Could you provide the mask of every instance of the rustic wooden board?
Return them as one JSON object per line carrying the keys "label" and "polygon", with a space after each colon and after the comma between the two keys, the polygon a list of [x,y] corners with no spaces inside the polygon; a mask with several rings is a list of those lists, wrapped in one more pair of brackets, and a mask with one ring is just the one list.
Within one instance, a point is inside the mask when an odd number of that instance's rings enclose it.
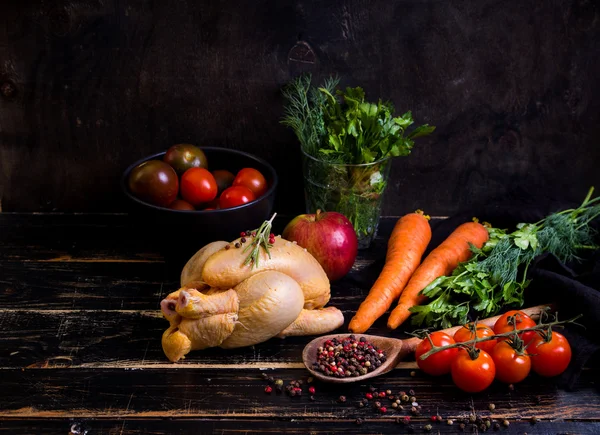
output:
{"label": "rustic wooden board", "polygon": [[179,280],[175,273],[167,275],[166,269],[163,264],[151,262],[46,262],[42,261],[18,262],[0,262],[2,273],[0,277],[0,306],[4,308],[22,309],[61,310],[100,309],[106,310],[159,309],[159,302],[166,295],[179,287]]}
{"label": "rustic wooden board", "polygon": [[[37,214],[3,213],[0,222],[0,242],[2,246],[0,253],[0,262],[12,261],[23,262],[70,263],[102,262],[109,263],[151,263],[155,264],[167,262],[167,267],[175,266],[180,267],[185,259],[175,253],[182,250],[193,253],[204,245],[183,241],[176,231],[174,238],[169,242],[158,235],[166,229],[156,227],[148,223],[144,224],[135,216],[124,214],[61,214],[47,213]],[[356,269],[375,258],[384,259],[387,239],[398,217],[387,217],[381,219],[377,237],[369,249],[361,251],[361,257],[356,265]],[[278,215],[273,225],[274,232],[279,235],[293,216],[287,215]],[[441,221],[441,217],[431,217],[432,227]]]}
{"label": "rustic wooden board", "polygon": [[[471,395],[460,392],[447,376],[433,380],[419,371],[414,361],[402,361],[395,370],[370,382],[377,388],[397,391],[414,389],[423,414],[413,417],[411,428],[395,423],[395,417],[409,414],[408,409],[383,415],[354,406],[367,390],[367,384],[338,387],[318,383],[314,402],[305,393],[301,398],[265,394],[262,372],[287,381],[308,376],[300,358],[301,349],[314,337],[291,337],[284,340],[276,339],[255,346],[236,350],[211,349],[192,353],[182,363],[171,364],[163,354],[159,340],[168,323],[161,317],[158,304],[164,295],[177,288],[178,272],[154,246],[142,251],[147,241],[130,236],[130,222],[124,215],[36,215],[4,214],[0,216],[0,368],[3,389],[0,398],[0,433],[66,433],[74,425],[75,433],[165,433],[263,433],[287,431],[294,433],[407,433],[410,429],[421,434],[433,413],[452,418],[466,417],[473,409],[478,415],[511,420],[509,429],[502,427],[499,433],[597,433],[600,429],[600,405],[598,360],[590,362],[572,392],[561,389],[554,382],[531,376],[513,391],[498,383],[482,394]],[[362,252],[351,274],[332,286],[332,304],[341,308],[346,317],[346,326],[382,266],[387,235],[397,218],[383,219],[380,234],[371,249]],[[388,332],[382,317],[369,332],[404,338],[403,331]],[[432,433],[456,433],[459,427],[435,423]],[[543,420],[534,426],[527,420],[533,415]],[[345,404],[337,403],[341,393],[349,399]],[[363,425],[356,425],[356,418],[367,418]],[[492,415],[488,408],[490,402],[497,406]],[[467,425],[466,433],[481,430]],[[147,252],[137,259],[137,252]]]}
{"label": "rustic wooden board", "polygon": [[[124,367],[135,365],[169,364],[161,348],[161,335],[169,326],[158,308],[150,310],[135,309],[126,311],[112,310],[38,310],[0,309],[0,342],[4,343],[4,352],[0,353],[0,367],[25,367],[30,365],[64,364],[63,358],[68,358],[69,364],[93,367]],[[273,338],[269,341],[250,347],[232,350],[214,348],[191,353],[185,361],[191,363],[235,365],[252,363],[301,362],[301,349],[314,337],[288,337],[284,339]],[[353,298],[353,302],[341,305],[346,296],[338,296],[346,321],[340,331],[347,331],[346,327],[356,306],[360,303],[360,297]],[[404,336],[398,331],[391,333],[385,327],[386,318],[381,318],[369,332],[375,334],[399,337]]]}
{"label": "rustic wooden board", "polygon": [[385,198],[384,214],[400,214],[427,205],[431,213],[447,215],[464,206],[517,192],[540,198],[543,193],[577,201],[590,184],[600,185],[597,111],[599,64],[598,6],[594,1],[576,0],[441,1],[437,0],[355,0],[282,2],[278,0],[239,0],[235,2],[197,2],[134,0],[108,2],[84,0],[30,1],[5,1],[0,19],[0,198],[3,210],[40,211],[117,211],[126,209],[117,181],[122,171],[129,163],[179,142],[235,148],[258,154],[272,162],[281,176],[277,210],[294,213],[303,209],[299,146],[290,131],[279,123],[282,113],[281,86],[302,71],[313,72],[318,79],[337,72],[343,79],[342,86],[363,86],[371,100],[390,99],[401,113],[412,109],[416,122],[437,125],[436,134],[418,143],[410,158],[394,161],[391,186]]}
{"label": "rustic wooden board", "polygon": [[[358,408],[356,404],[368,390],[365,384],[338,385],[315,383],[316,393],[312,402],[306,392],[300,397],[264,393],[266,383],[261,376],[262,371],[255,369],[212,369],[194,370],[162,369],[3,369],[3,394],[0,398],[0,418],[116,418],[269,418],[284,417],[288,419],[380,417],[372,408]],[[447,418],[466,417],[472,410],[480,416],[516,419],[535,417],[543,419],[570,420],[596,420],[600,412],[600,397],[596,383],[600,380],[597,371],[585,371],[576,386],[576,392],[566,392],[555,387],[550,380],[542,382],[533,375],[510,391],[505,384],[496,383],[483,393],[472,395],[459,391],[446,376],[432,382],[431,378],[420,373],[413,377],[409,369],[399,369],[371,381],[370,385],[380,390],[390,389],[395,394],[413,389],[424,419],[438,414]],[[300,369],[275,369],[266,372],[287,382],[296,379],[306,379],[307,371]],[[389,410],[389,417],[411,415],[408,408],[401,411]],[[347,398],[346,403],[337,403],[341,394]],[[492,414],[487,406],[493,402],[496,407]]]}
{"label": "rustic wooden board", "polygon": [[[4,262],[0,266],[3,273],[0,279],[0,307],[13,309],[68,310],[92,309],[101,310],[158,310],[160,301],[169,293],[179,288],[178,270],[168,274],[163,266],[150,263],[136,263],[74,262],[67,264],[60,262],[28,262],[24,263]],[[332,285],[332,303],[344,310],[355,310],[367,293],[361,284],[375,279],[357,271],[351,272],[348,276]],[[381,265],[375,260],[370,266],[364,266],[363,270],[370,267],[375,271]],[[367,260],[363,260],[362,264],[368,264]]]}
{"label": "rustic wooden board", "polygon": [[[341,418],[336,419],[303,420],[295,418],[291,421],[285,418],[269,419],[211,419],[203,418],[181,419],[101,419],[87,420],[63,418],[64,419],[22,420],[0,420],[0,433],[14,435],[29,435],[33,433],[41,435],[85,435],[115,435],[119,434],[160,435],[164,434],[177,435],[205,433],[230,434],[278,434],[283,433],[320,435],[346,433],[353,434],[378,433],[428,433],[423,429],[429,422],[425,419],[416,419],[409,427],[390,418],[370,419],[358,425],[355,420]],[[503,428],[493,433],[506,434],[563,434],[594,435],[600,433],[600,423],[565,421],[542,421],[534,425],[526,421],[511,420],[509,428]],[[449,427],[446,423],[433,424],[432,434],[445,433],[451,434],[462,433],[481,433],[480,429],[468,424],[462,431],[456,423]]]}

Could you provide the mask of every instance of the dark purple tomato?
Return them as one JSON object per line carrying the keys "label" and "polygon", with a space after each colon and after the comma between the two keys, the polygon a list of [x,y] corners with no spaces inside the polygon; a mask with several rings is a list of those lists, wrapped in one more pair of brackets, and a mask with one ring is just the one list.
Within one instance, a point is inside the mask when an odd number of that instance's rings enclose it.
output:
{"label": "dark purple tomato", "polygon": [[142,200],[151,204],[164,207],[169,206],[177,197],[179,186],[178,176],[173,168],[165,162],[158,160],[151,160],[140,164],[131,171],[128,181],[128,186],[133,195]]}
{"label": "dark purple tomato", "polygon": [[232,185],[235,178],[235,175],[231,172],[227,170],[213,170],[212,173],[214,177],[218,187],[218,191],[217,196],[219,196],[226,189]]}
{"label": "dark purple tomato", "polygon": [[184,200],[180,199],[176,199],[176,200],[172,202],[169,206],[170,209],[175,210],[180,210],[193,211],[196,209],[190,203]]}
{"label": "dark purple tomato", "polygon": [[204,152],[199,148],[190,144],[177,144],[170,147],[165,154],[162,160],[174,168],[177,174],[181,176],[187,169],[197,167],[206,169],[208,166],[207,158]]}

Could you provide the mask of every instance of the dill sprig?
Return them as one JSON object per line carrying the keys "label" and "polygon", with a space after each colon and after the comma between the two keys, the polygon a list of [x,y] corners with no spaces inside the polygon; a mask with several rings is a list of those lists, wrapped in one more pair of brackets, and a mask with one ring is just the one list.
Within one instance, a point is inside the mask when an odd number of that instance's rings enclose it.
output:
{"label": "dill sprig", "polygon": [[275,212],[270,219],[263,222],[259,228],[250,233],[254,234],[252,242],[247,245],[243,252],[251,251],[245,260],[244,265],[252,264],[252,267],[258,267],[261,247],[262,247],[271,259],[270,249],[273,245],[271,235],[272,222],[277,214]]}
{"label": "dill sprig", "polygon": [[581,261],[579,254],[582,250],[599,249],[594,242],[597,233],[590,225],[600,214],[600,197],[592,198],[593,186],[579,207],[554,213],[535,223],[519,223],[516,230],[510,233],[498,228],[488,227],[489,239],[480,250],[471,245],[473,256],[467,261],[459,264],[450,276],[439,277],[422,290],[422,294],[429,298],[428,304],[411,308],[411,312],[415,313],[412,319],[412,324],[439,327],[446,327],[467,322],[470,313],[478,317],[488,317],[498,313],[501,309],[508,306],[521,307],[524,302],[524,292],[530,283],[527,277],[528,269],[535,258],[544,253],[554,254],[561,262]]}
{"label": "dill sprig", "polygon": [[[303,74],[290,81],[282,90],[282,95],[286,102],[284,113],[281,123],[291,128],[296,135],[304,152],[315,157],[321,145],[327,135],[327,129],[325,125],[323,108],[326,101],[326,95],[311,85],[312,79],[311,74]],[[330,93],[334,92],[340,81],[339,77],[328,77],[321,87]]]}

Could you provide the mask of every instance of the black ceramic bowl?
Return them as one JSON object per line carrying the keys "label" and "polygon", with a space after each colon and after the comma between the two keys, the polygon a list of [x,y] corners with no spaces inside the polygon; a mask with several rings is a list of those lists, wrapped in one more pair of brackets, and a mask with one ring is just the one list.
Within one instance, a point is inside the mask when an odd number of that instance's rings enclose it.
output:
{"label": "black ceramic bowl", "polygon": [[182,256],[190,255],[207,243],[217,240],[231,240],[238,237],[240,232],[258,227],[271,216],[278,182],[278,177],[273,167],[264,160],[247,153],[231,149],[215,147],[201,147],[207,157],[209,170],[226,169],[235,174],[244,167],[251,167],[260,171],[265,177],[270,187],[263,196],[249,203],[227,209],[190,211],[174,210],[149,204],[135,197],[128,189],[128,180],[130,172],[138,165],[152,159],[162,160],[165,152],[154,154],[132,163],[124,172],[121,178],[121,188],[133,206],[131,215],[136,225],[145,232],[152,231],[153,237],[159,237],[163,249],[179,251]]}

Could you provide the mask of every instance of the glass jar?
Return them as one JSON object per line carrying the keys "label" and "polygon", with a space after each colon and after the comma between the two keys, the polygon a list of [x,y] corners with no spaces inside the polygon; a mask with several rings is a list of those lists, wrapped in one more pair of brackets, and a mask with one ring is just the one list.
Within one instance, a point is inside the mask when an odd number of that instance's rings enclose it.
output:
{"label": "glass jar", "polygon": [[359,249],[367,249],[376,235],[380,218],[383,195],[388,183],[391,161],[391,157],[367,164],[348,164],[332,163],[321,160],[309,155],[302,151],[302,159],[306,212],[314,214],[317,210],[339,212],[347,217],[353,225],[357,234]]}

